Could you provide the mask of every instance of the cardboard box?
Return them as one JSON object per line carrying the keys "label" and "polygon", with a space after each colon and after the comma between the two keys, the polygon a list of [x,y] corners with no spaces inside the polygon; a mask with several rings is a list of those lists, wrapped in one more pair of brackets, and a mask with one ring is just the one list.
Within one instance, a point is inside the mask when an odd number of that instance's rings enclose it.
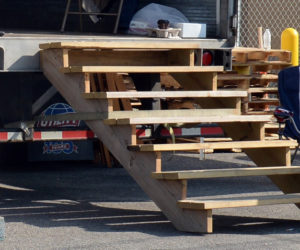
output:
{"label": "cardboard box", "polygon": [[176,23],[174,26],[181,29],[180,33],[179,31],[179,36],[183,38],[206,38],[206,24],[194,23]]}

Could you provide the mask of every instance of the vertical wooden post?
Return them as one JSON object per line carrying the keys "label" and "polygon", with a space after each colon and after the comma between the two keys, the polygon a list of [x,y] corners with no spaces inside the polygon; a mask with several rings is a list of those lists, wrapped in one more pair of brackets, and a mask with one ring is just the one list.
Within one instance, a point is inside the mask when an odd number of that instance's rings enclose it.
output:
{"label": "vertical wooden post", "polygon": [[156,152],[156,172],[161,172],[162,170],[162,153],[160,152]]}
{"label": "vertical wooden post", "polygon": [[63,56],[63,67],[69,67],[69,50],[68,49],[64,49],[62,50]]}
{"label": "vertical wooden post", "polygon": [[133,145],[137,145],[137,140],[136,129],[136,125],[132,125],[131,128],[131,144]]}
{"label": "vertical wooden post", "polygon": [[85,73],[84,76],[85,89],[85,93],[90,93],[91,88],[90,87],[90,74],[89,73]]}

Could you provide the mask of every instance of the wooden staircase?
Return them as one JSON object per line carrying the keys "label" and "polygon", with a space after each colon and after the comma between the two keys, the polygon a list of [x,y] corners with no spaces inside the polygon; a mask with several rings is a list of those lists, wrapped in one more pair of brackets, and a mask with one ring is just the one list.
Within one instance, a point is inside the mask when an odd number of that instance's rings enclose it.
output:
{"label": "wooden staircase", "polygon": [[[44,74],[54,86],[78,113],[77,118],[83,119],[121,164],[162,211],[178,230],[193,232],[212,232],[212,209],[227,207],[266,205],[291,203],[300,204],[300,167],[290,167],[290,147],[296,146],[296,142],[287,140],[280,141],[264,140],[264,124],[272,120],[272,116],[268,115],[253,116],[241,114],[241,99],[248,95],[247,91],[235,90],[228,91],[217,89],[217,72],[223,71],[223,66],[209,66],[195,65],[195,51],[200,49],[200,45],[195,42],[162,41],[152,42],[138,41],[130,42],[119,40],[118,42],[78,43],[54,43],[41,45],[41,63]],[[272,180],[285,194],[278,196],[266,196],[224,200],[191,200],[187,198],[187,179],[253,176],[264,175],[269,176]],[[257,168],[222,169],[191,171],[163,171],[162,152],[181,150],[190,151],[210,148],[214,149],[243,148],[244,152],[257,164]],[[219,124],[233,141],[229,142],[160,144],[139,144],[136,135],[136,125],[145,124],[193,124],[215,122]],[[131,72],[146,73],[168,72],[184,87],[184,91],[146,92],[115,92],[91,91],[91,73],[105,73],[108,78],[112,74]],[[113,101],[118,99],[139,98],[179,98],[184,97],[195,98],[201,109],[173,110],[115,111],[113,105]]]}

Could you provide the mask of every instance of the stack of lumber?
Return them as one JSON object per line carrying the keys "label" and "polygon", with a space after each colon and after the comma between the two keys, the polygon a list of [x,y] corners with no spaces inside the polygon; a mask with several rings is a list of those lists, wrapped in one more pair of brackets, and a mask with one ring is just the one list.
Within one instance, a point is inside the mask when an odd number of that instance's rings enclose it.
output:
{"label": "stack of lumber", "polygon": [[274,107],[279,105],[277,85],[278,77],[278,72],[282,69],[291,66],[291,52],[283,50],[267,50],[252,48],[235,48],[232,53],[233,57],[233,72],[226,72],[228,73],[218,75],[218,88],[236,88],[247,89],[248,93],[248,98],[243,101],[244,108],[243,111],[246,114],[261,114],[272,113]]}

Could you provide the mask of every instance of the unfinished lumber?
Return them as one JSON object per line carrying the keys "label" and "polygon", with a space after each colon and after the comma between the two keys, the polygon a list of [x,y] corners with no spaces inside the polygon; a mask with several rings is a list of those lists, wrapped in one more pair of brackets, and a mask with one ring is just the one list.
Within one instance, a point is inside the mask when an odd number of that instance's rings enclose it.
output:
{"label": "unfinished lumber", "polygon": [[60,68],[62,73],[177,73],[184,72],[182,73],[204,72],[222,72],[225,68],[222,66],[71,66],[67,67]]}
{"label": "unfinished lumber", "polygon": [[108,119],[104,121],[106,124],[113,125],[136,125],[145,124],[143,125],[150,124],[162,124],[166,123],[171,124],[181,123],[179,124],[198,123],[233,123],[238,122],[263,123],[273,121],[273,116],[269,115],[259,115],[255,116],[251,115],[227,115],[213,116],[200,116],[199,117],[193,116],[183,116],[179,117],[177,116],[153,117],[155,116],[149,117],[136,118],[114,119]]}
{"label": "unfinished lumber", "polygon": [[249,61],[266,61],[275,58],[278,60],[283,61],[290,62],[291,60],[291,52],[286,50],[276,50],[272,49],[267,51],[263,49],[253,48],[234,48],[232,51],[233,61],[245,63]]}
{"label": "unfinished lumber", "polygon": [[299,192],[294,194],[274,195],[263,196],[247,197],[239,197],[225,198],[205,200],[182,200],[178,201],[178,206],[184,209],[200,210],[226,208],[242,207],[261,206],[267,205],[300,203],[300,196]]}
{"label": "unfinished lumber", "polygon": [[156,172],[152,173],[152,177],[156,179],[163,180],[181,180],[196,179],[215,178],[238,177],[252,176],[277,175],[296,174],[300,174],[300,166],[285,167],[287,166],[278,166],[276,167],[263,167],[241,168],[237,168],[215,169],[196,170],[176,171],[172,171]]}
{"label": "unfinished lumber", "polygon": [[273,148],[288,148],[299,145],[296,142],[287,140],[279,142],[278,144],[278,140],[273,140],[275,141],[269,140],[271,141],[238,141],[226,142],[204,143],[192,143],[170,144],[147,144],[128,146],[128,149],[132,151],[148,152],[165,151],[186,151],[190,150],[211,149],[224,149],[239,148],[244,149]]}
{"label": "unfinished lumber", "polygon": [[206,116],[225,115],[223,114],[231,115],[235,115],[238,113],[236,109],[197,109],[189,110],[180,109],[176,110],[158,110],[128,111],[98,112],[83,112],[63,114],[54,115],[42,116],[35,117],[34,121],[52,121],[75,120],[79,120],[92,121],[99,120],[120,119],[137,118],[158,117],[165,117],[170,116],[174,117],[181,116],[186,117],[190,116],[191,117],[195,116],[196,117]]}
{"label": "unfinished lumber", "polygon": [[276,87],[252,87],[254,88],[250,88],[248,91],[248,93],[252,94],[253,93],[276,93],[278,92],[278,88]]}
{"label": "unfinished lumber", "polygon": [[247,66],[273,66],[286,67],[291,66],[291,64],[290,62],[282,61],[248,61],[250,62],[243,63],[237,62],[233,62],[233,66],[238,66],[242,67]]}
{"label": "unfinished lumber", "polygon": [[127,98],[198,98],[219,97],[223,98],[242,97],[247,97],[247,91],[231,90],[219,90],[217,91],[129,91],[107,92],[100,92],[84,93],[82,94],[83,98],[88,99],[106,99]]}
{"label": "unfinished lumber", "polygon": [[222,74],[218,74],[218,81],[233,81],[246,80],[250,80],[252,77],[252,75],[233,74],[229,73],[220,73]]}
{"label": "unfinished lumber", "polygon": [[132,50],[141,49],[189,49],[187,50],[194,49],[201,49],[201,41],[184,40],[170,40],[154,39],[148,38],[146,40],[144,36],[142,39],[118,39],[117,41],[112,39],[104,39],[100,42],[57,42],[40,44],[39,47],[44,50],[49,49],[134,49]]}

